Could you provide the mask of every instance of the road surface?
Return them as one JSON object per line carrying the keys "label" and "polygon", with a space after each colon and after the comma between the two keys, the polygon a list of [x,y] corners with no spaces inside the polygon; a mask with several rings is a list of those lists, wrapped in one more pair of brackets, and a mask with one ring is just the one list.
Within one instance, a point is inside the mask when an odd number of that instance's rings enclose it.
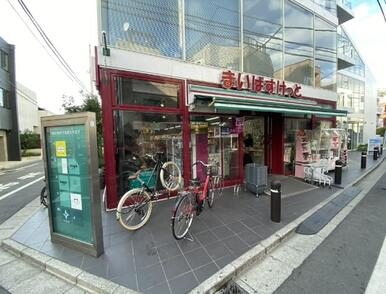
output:
{"label": "road surface", "polygon": [[44,180],[44,175],[43,160],[29,165],[11,170],[0,171],[0,224],[22,208],[28,203],[34,199],[39,195],[41,190],[44,185],[43,178]]}

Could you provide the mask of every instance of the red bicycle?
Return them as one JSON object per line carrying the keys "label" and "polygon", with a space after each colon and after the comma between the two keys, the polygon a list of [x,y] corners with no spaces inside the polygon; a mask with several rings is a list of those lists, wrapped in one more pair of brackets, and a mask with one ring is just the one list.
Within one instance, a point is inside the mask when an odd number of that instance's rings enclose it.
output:
{"label": "red bicycle", "polygon": [[221,179],[219,175],[213,175],[213,169],[217,167],[218,170],[218,165],[206,164],[201,161],[197,161],[192,166],[199,164],[203,165],[206,170],[206,176],[203,189],[200,189],[201,185],[200,181],[196,179],[190,180],[191,184],[187,191],[182,191],[174,207],[172,219],[172,232],[175,239],[180,240],[186,236],[192,223],[194,214],[197,216],[201,213],[204,207],[205,199],[206,199],[210,208],[214,207],[213,206],[215,195],[219,196],[222,192],[223,187]]}

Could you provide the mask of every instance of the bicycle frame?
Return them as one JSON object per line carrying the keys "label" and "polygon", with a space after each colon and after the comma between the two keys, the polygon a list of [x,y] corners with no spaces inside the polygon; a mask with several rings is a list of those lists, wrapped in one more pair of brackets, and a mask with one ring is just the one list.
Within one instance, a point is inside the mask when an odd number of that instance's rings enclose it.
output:
{"label": "bicycle frame", "polygon": [[[213,177],[209,169],[211,167],[206,167],[206,176],[204,184],[202,191],[202,193],[199,198],[199,201],[201,201],[205,200],[206,196],[208,195],[209,187],[210,182]],[[200,188],[199,187],[195,187],[194,189],[194,193],[197,194],[201,193],[200,192]]]}
{"label": "bicycle frame", "polygon": [[[147,183],[143,181],[140,177],[140,173],[136,179],[140,182],[142,186],[141,190],[144,191],[145,189],[145,191],[150,193],[152,198],[155,196],[156,192],[157,185],[159,178],[159,174],[160,170],[162,167],[163,162],[159,160],[157,160]],[[155,184],[154,188],[150,188],[149,185],[150,182],[154,175],[155,172]]]}

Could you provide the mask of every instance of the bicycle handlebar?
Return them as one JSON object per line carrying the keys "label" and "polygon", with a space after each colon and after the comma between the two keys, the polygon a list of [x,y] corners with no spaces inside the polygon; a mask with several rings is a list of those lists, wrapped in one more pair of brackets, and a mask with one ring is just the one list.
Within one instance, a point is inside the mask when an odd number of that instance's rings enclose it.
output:
{"label": "bicycle handlebar", "polygon": [[195,165],[199,164],[199,163],[203,165],[205,167],[215,167],[220,165],[218,163],[214,164],[209,164],[211,163],[205,164],[203,161],[199,160],[197,161],[194,163],[193,163],[192,167]]}
{"label": "bicycle handlebar", "polygon": [[153,155],[149,154],[145,154],[146,157],[148,157],[154,161],[152,162],[157,162],[154,157]]}

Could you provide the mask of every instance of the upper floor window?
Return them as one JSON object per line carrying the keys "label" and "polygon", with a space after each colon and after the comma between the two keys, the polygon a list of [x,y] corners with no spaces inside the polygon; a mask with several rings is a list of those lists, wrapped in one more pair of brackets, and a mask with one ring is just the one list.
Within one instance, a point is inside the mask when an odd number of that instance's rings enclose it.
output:
{"label": "upper floor window", "polygon": [[1,66],[4,70],[8,71],[9,67],[9,65],[8,54],[5,52],[1,50],[0,51],[0,64]]}
{"label": "upper floor window", "polygon": [[138,0],[134,1],[112,0],[102,0],[102,28],[107,34],[108,42],[110,46],[139,52],[175,58],[181,58],[183,37],[181,23],[181,19],[179,13],[180,1],[176,0]]}
{"label": "upper floor window", "polygon": [[314,67],[314,15],[309,11],[302,8],[287,0],[286,0],[284,13],[285,27],[284,49],[285,53],[284,76],[285,80],[312,86],[314,83],[313,75]]}
{"label": "upper floor window", "polygon": [[7,108],[9,108],[9,92],[7,90],[0,88],[0,107]]}
{"label": "upper floor window", "polygon": [[122,105],[148,106],[152,107],[179,108],[179,100],[180,86],[176,84],[170,84],[148,81],[117,77],[116,81],[117,85],[117,103]]}

